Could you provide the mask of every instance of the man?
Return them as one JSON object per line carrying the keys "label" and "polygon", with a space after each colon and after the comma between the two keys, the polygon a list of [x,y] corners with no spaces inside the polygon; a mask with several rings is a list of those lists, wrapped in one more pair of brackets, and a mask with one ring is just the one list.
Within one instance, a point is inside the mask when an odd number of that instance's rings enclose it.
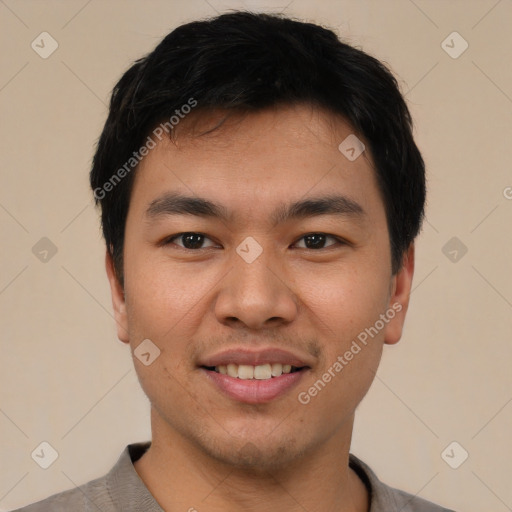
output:
{"label": "man", "polygon": [[152,442],[129,444],[108,475],[20,510],[177,511],[331,511],[344,512],[441,511],[445,509],[382,483],[369,467],[349,452],[355,411],[373,381],[385,343],[394,345],[401,337],[414,271],[414,240],[420,230],[425,200],[425,166],[413,139],[411,117],[391,73],[376,59],[339,41],[334,33],[318,26],[271,15],[237,12],[177,27],[148,55],[128,69],[113,91],[109,114],[97,148],[90,177],[95,199],[100,206],[106,246],[106,263],[119,339],[130,345],[138,378],[151,403]]}

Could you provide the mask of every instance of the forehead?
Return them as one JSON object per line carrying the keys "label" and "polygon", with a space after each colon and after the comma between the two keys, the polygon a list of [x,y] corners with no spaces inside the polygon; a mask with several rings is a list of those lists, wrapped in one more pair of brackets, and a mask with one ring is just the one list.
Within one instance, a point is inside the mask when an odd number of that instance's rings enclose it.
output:
{"label": "forehead", "polygon": [[294,105],[226,118],[224,113],[214,112],[184,119],[173,140],[163,140],[143,159],[136,173],[132,194],[132,206],[148,209],[162,194],[178,192],[183,195],[207,198],[238,213],[250,209],[253,214],[268,214],[270,205],[275,220],[275,206],[283,203],[285,198],[304,199],[310,196],[340,194],[361,205],[364,210],[382,209],[370,153],[366,148],[358,158],[351,159],[339,148],[343,141],[362,140],[345,120],[323,110],[306,105]]}

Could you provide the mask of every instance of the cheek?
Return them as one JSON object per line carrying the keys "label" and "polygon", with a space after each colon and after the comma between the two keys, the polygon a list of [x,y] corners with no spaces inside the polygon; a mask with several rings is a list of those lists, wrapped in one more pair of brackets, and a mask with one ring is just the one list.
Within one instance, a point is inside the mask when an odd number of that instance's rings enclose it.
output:
{"label": "cheek", "polygon": [[[306,390],[318,415],[331,414],[332,420],[328,427],[335,428],[338,422],[344,421],[347,411],[352,412],[367,392],[374,378],[382,353],[384,329],[371,330],[386,308],[389,294],[389,281],[384,267],[377,269],[374,263],[356,267],[347,264],[329,272],[309,273],[308,279],[298,280],[297,285],[302,291],[302,297],[312,313],[312,317],[323,334],[325,342],[323,346],[323,359],[312,388]],[[333,407],[339,409],[339,414],[332,414]]]}
{"label": "cheek", "polygon": [[385,272],[378,274],[373,270],[352,266],[339,264],[338,268],[328,271],[324,268],[319,270],[297,271],[295,275],[295,285],[301,299],[312,314],[313,322],[316,316],[319,327],[323,329],[329,338],[335,338],[334,343],[342,346],[376,321],[386,306],[389,292],[389,281],[383,277]]}
{"label": "cheek", "polygon": [[153,336],[164,339],[170,332],[183,329],[194,315],[194,311],[202,307],[201,299],[204,298],[209,287],[211,279],[203,278],[197,270],[180,266],[172,265],[163,258],[141,253],[137,255],[127,256],[125,264],[125,282],[126,298],[130,330],[139,331],[143,329],[150,329],[149,333],[143,333],[148,337]]}

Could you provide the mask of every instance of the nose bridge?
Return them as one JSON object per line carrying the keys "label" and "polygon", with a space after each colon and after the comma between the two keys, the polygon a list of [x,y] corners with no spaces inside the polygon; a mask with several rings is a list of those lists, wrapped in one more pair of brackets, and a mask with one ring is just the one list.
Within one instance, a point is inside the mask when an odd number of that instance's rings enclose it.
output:
{"label": "nose bridge", "polygon": [[237,320],[252,328],[263,327],[269,320],[290,322],[296,314],[297,310],[294,293],[286,284],[287,280],[280,261],[270,246],[264,246],[248,236],[237,248],[232,257],[231,269],[218,294],[215,307],[217,318],[222,322]]}
{"label": "nose bridge", "polygon": [[[260,254],[253,259],[251,254],[254,250],[250,244],[245,243],[241,244],[237,250],[237,255],[233,257],[234,268],[233,269],[236,274],[235,285],[240,284],[237,287],[237,292],[244,294],[250,289],[256,292],[261,292],[269,294],[274,286],[272,277],[275,277],[275,273],[279,274],[279,262],[276,257],[271,254],[272,250],[269,248],[262,249]],[[247,250],[248,245],[250,250],[244,256],[243,252]],[[250,259],[245,259],[247,255]]]}

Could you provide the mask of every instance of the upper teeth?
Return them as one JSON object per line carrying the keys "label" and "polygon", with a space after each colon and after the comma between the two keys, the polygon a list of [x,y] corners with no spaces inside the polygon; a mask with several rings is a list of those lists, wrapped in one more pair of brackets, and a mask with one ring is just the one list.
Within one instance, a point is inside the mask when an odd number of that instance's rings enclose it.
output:
{"label": "upper teeth", "polygon": [[274,363],[272,364],[266,364],[254,366],[252,365],[242,365],[232,364],[216,366],[214,370],[222,374],[226,374],[232,377],[243,379],[243,380],[254,379],[262,380],[280,376],[284,373],[291,373],[292,365],[283,365],[279,363]]}

